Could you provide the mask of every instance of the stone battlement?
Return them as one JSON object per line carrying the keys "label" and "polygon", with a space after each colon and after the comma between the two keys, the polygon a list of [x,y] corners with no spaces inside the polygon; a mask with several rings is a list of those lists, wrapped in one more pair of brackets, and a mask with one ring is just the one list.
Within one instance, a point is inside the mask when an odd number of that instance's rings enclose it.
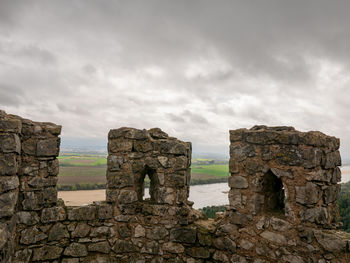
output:
{"label": "stone battlement", "polygon": [[[88,206],[74,207],[65,206],[64,201],[57,199],[56,187],[59,168],[58,160],[61,126],[50,123],[35,122],[0,111],[0,262],[53,262],[57,263],[118,262],[151,263],[162,262],[176,263],[223,262],[239,263],[254,262],[313,262],[317,263],[334,262],[350,262],[350,235],[339,230],[337,199],[339,194],[341,173],[338,167],[341,163],[339,151],[339,139],[316,132],[300,132],[291,127],[276,127],[256,126],[250,129],[241,129],[230,131],[230,157],[229,168],[231,175],[228,179],[230,189],[227,210],[214,220],[208,219],[200,212],[192,208],[193,203],[188,200],[189,192],[191,156],[191,144],[169,136],[158,128],[147,130],[124,128],[111,130],[108,135],[108,148],[106,201],[94,203]],[[150,181],[150,199],[144,199],[144,180],[148,177]]]}

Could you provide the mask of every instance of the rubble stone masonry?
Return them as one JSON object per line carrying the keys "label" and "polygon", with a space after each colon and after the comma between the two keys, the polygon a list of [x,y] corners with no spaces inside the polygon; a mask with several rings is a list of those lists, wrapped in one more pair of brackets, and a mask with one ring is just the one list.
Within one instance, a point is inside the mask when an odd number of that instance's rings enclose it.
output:
{"label": "rubble stone masonry", "polygon": [[[339,139],[325,135],[320,132],[300,132],[291,127],[276,127],[256,126],[250,129],[230,130],[230,157],[229,168],[231,175],[228,179],[230,189],[227,209],[214,220],[208,219],[200,212],[192,208],[193,203],[188,200],[189,192],[191,155],[191,144],[177,140],[159,129],[142,130],[127,128],[111,130],[108,135],[108,149],[106,201],[79,207],[66,206],[62,200],[57,199],[56,185],[59,168],[58,159],[61,127],[52,123],[35,122],[0,111],[0,262],[34,262],[79,263],[91,262],[172,263],[226,262],[247,263],[279,262],[302,263],[350,262],[350,235],[339,230],[337,199],[340,191],[340,167]],[[143,199],[145,177],[150,179],[150,199]]]}

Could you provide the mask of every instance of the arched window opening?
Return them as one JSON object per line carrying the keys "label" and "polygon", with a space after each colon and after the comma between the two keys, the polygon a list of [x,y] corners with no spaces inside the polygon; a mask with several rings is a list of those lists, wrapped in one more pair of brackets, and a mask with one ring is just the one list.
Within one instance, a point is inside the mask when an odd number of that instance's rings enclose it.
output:
{"label": "arched window opening", "polygon": [[[154,202],[155,198],[155,191],[154,191],[156,184],[156,180],[155,176],[156,174],[155,170],[148,167],[146,167],[139,178],[138,187],[138,199],[139,201],[143,201],[148,199],[147,197],[149,196],[151,202]],[[149,186],[149,195],[145,194],[145,188],[148,188]],[[148,181],[147,179],[148,177]]]}
{"label": "arched window opening", "polygon": [[276,176],[269,170],[264,176],[262,182],[264,198],[264,212],[280,213],[284,214],[285,204],[285,191],[283,185],[282,180]]}

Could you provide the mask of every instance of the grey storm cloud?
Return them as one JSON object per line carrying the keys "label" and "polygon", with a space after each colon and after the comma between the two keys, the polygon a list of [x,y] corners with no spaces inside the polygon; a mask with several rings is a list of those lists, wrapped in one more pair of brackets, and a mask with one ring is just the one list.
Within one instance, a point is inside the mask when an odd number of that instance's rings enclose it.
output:
{"label": "grey storm cloud", "polygon": [[350,35],[348,28],[350,21],[350,1],[302,0],[289,1],[285,0],[240,1],[218,0],[169,1],[165,0],[134,1],[80,0],[46,1],[2,0],[0,6],[0,107],[8,112],[41,121],[52,121],[63,125],[62,139],[79,136],[83,138],[105,138],[109,129],[124,126],[134,126],[138,128],[161,127],[170,134],[185,140],[192,140],[197,148],[221,151],[227,149],[229,129],[252,126],[256,124],[277,125],[291,125],[301,130],[318,130],[340,137],[342,142],[342,152],[350,157],[350,126],[347,121],[350,117],[349,103]]}

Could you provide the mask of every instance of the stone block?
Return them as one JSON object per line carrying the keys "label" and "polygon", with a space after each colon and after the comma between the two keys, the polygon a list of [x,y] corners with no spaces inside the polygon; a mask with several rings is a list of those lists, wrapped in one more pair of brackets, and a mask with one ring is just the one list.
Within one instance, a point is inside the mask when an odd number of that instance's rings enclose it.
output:
{"label": "stone block", "polygon": [[133,148],[133,144],[131,140],[126,140],[122,139],[118,138],[120,139],[114,139],[109,141],[108,144],[108,152],[111,153],[129,152],[131,152]]}
{"label": "stone block", "polygon": [[42,223],[46,223],[53,222],[62,221],[66,219],[66,212],[64,208],[59,206],[53,206],[55,207],[45,208],[43,209],[41,215],[41,221]]}
{"label": "stone block", "polygon": [[0,194],[5,192],[11,190],[18,188],[19,184],[18,176],[0,176]]}
{"label": "stone block", "polygon": [[0,121],[0,131],[3,132],[7,132],[18,133],[21,131],[22,125],[21,121],[20,119],[8,118],[2,118],[1,116]]}
{"label": "stone block", "polygon": [[228,179],[228,183],[231,188],[244,189],[248,188],[248,182],[246,178],[242,176],[230,176]]}
{"label": "stone block", "polygon": [[63,248],[56,245],[48,246],[49,245],[45,245],[43,246],[38,248],[34,248],[33,251],[33,256],[32,261],[47,260],[52,260],[60,258],[63,250]]}
{"label": "stone block", "polygon": [[148,131],[151,137],[155,139],[167,139],[169,137],[168,134],[163,131],[159,128],[153,128]]}
{"label": "stone block", "polygon": [[15,209],[17,203],[18,195],[18,190],[15,190],[1,194],[0,195],[0,218],[14,215]]}
{"label": "stone block", "polygon": [[39,140],[37,143],[36,151],[36,155],[40,157],[54,157],[58,156],[59,152],[59,148],[60,140],[59,138],[51,138],[47,139]]}
{"label": "stone block", "polygon": [[229,172],[232,173],[237,173],[239,172],[238,163],[237,161],[232,158],[230,158],[229,163]]}
{"label": "stone block", "polygon": [[287,240],[285,236],[284,235],[269,231],[266,230],[260,234],[260,236],[270,241],[281,245],[285,245],[287,244]]}
{"label": "stone block", "polygon": [[58,179],[55,175],[55,177],[51,176],[53,177],[41,178],[43,177],[35,177],[31,178],[28,182],[28,186],[29,185],[31,190],[40,190],[44,188],[52,186],[56,186]]}
{"label": "stone block", "polygon": [[41,231],[36,227],[30,227],[32,228],[28,228],[22,231],[20,237],[20,243],[26,245],[34,244],[38,242],[47,238],[47,235]]}
{"label": "stone block", "polygon": [[130,130],[134,130],[132,129],[134,128],[122,127],[118,129],[111,129],[108,134],[108,138],[109,140],[118,138],[125,137],[126,133],[130,131]]}
{"label": "stone block", "polygon": [[170,141],[165,141],[161,143],[160,147],[160,153],[163,154],[167,154],[182,155],[186,155],[187,153],[187,149],[185,144],[180,142],[176,140],[171,141],[169,140]]}
{"label": "stone block", "polygon": [[324,203],[327,204],[335,202],[339,197],[341,188],[341,185],[332,185],[325,188],[323,198],[324,196]]}
{"label": "stone block", "polygon": [[172,242],[166,242],[168,243],[164,243],[162,247],[164,251],[175,254],[179,254],[184,252],[184,246],[183,246],[180,244]]}
{"label": "stone block", "polygon": [[39,123],[41,124],[41,128],[42,128],[44,132],[47,132],[54,136],[57,136],[61,134],[62,127],[61,125],[57,125],[53,123],[47,122],[42,122],[44,123]]}
{"label": "stone block", "polygon": [[18,167],[18,163],[16,158],[16,154],[1,154],[0,152],[0,175],[14,175],[17,173]]}
{"label": "stone block", "polygon": [[63,254],[66,256],[77,257],[84,257],[88,255],[88,252],[85,245],[78,243],[72,243],[65,249]]}
{"label": "stone block", "polygon": [[334,253],[345,252],[347,248],[347,240],[343,237],[345,236],[340,236],[335,233],[328,233],[321,231],[317,230],[319,231],[314,231],[314,235],[318,243],[327,251]]}
{"label": "stone block", "polygon": [[210,251],[207,249],[203,247],[189,247],[185,249],[185,254],[186,254],[194,258],[201,258],[205,259],[210,257]]}
{"label": "stone block", "polygon": [[135,185],[134,184],[134,175],[132,172],[128,171],[123,171],[113,172],[107,171],[107,175],[108,187],[113,188],[123,188],[131,186]]}
{"label": "stone block", "polygon": [[107,162],[108,170],[112,172],[117,171],[119,171],[123,162],[124,161],[122,156],[109,155],[107,159]]}
{"label": "stone block", "polygon": [[67,232],[67,227],[61,223],[56,223],[56,224],[52,226],[53,227],[49,230],[48,237],[48,241],[59,241],[63,239],[68,238],[70,237],[68,231]]}
{"label": "stone block", "polygon": [[236,248],[237,246],[235,242],[228,237],[218,237],[220,238],[216,238],[213,243],[216,248],[220,250],[227,250],[232,253],[234,253],[236,252]]}
{"label": "stone block", "polygon": [[16,216],[18,225],[19,224],[32,225],[33,225],[37,224],[39,221],[40,220],[38,216],[35,212],[31,212],[21,211],[19,212],[17,212]]}
{"label": "stone block", "polygon": [[137,192],[133,190],[126,190],[122,189],[124,190],[120,190],[120,193],[118,197],[118,203],[121,204],[129,204],[135,202],[139,201],[138,200]]}
{"label": "stone block", "polygon": [[0,152],[5,153],[20,153],[21,151],[21,143],[19,138],[17,134],[9,134],[7,135],[0,135]]}
{"label": "stone block", "polygon": [[321,224],[326,224],[328,220],[328,213],[326,208],[324,207],[317,207],[313,208],[307,209],[305,211],[301,213],[301,217],[303,221],[307,221],[312,223]]}
{"label": "stone block", "polygon": [[196,238],[197,232],[195,228],[185,227],[177,227],[170,230],[170,241],[183,243],[187,243],[192,244],[196,242]]}
{"label": "stone block", "polygon": [[85,206],[68,209],[68,219],[72,221],[81,220],[87,220],[85,221],[94,220],[96,217],[96,207],[91,205],[89,206]]}
{"label": "stone block", "polygon": [[104,242],[100,242],[91,244],[88,245],[88,251],[95,252],[104,253],[108,254],[109,253],[111,249],[109,243],[106,241],[102,241]]}
{"label": "stone block", "polygon": [[153,146],[151,142],[146,140],[141,140],[143,141],[135,141],[133,144],[133,148],[134,146],[135,151],[144,153],[149,152],[153,150]]}
{"label": "stone block", "polygon": [[74,230],[71,234],[71,237],[74,238],[78,237],[80,238],[85,237],[89,234],[91,227],[85,223],[78,223]]}
{"label": "stone block", "polygon": [[148,239],[157,240],[161,240],[165,238],[169,233],[165,228],[165,227],[160,226],[156,226],[151,229],[148,230],[146,236]]}
{"label": "stone block", "polygon": [[107,204],[102,204],[104,205],[100,205],[98,208],[97,218],[100,219],[109,219],[113,217],[113,208],[112,206]]}
{"label": "stone block", "polygon": [[114,244],[112,248],[112,250],[118,254],[119,253],[124,253],[133,252],[137,251],[137,247],[130,241],[129,240],[125,240],[117,239]]}
{"label": "stone block", "polygon": [[341,159],[340,152],[338,151],[334,151],[336,152],[327,153],[325,159],[324,164],[323,164],[325,169],[335,168],[337,166],[341,166]]}
{"label": "stone block", "polygon": [[232,145],[230,145],[230,155],[232,159],[239,162],[244,160],[248,157],[254,157],[255,155],[255,150],[253,146],[252,145],[248,145],[241,143],[236,143]]}

